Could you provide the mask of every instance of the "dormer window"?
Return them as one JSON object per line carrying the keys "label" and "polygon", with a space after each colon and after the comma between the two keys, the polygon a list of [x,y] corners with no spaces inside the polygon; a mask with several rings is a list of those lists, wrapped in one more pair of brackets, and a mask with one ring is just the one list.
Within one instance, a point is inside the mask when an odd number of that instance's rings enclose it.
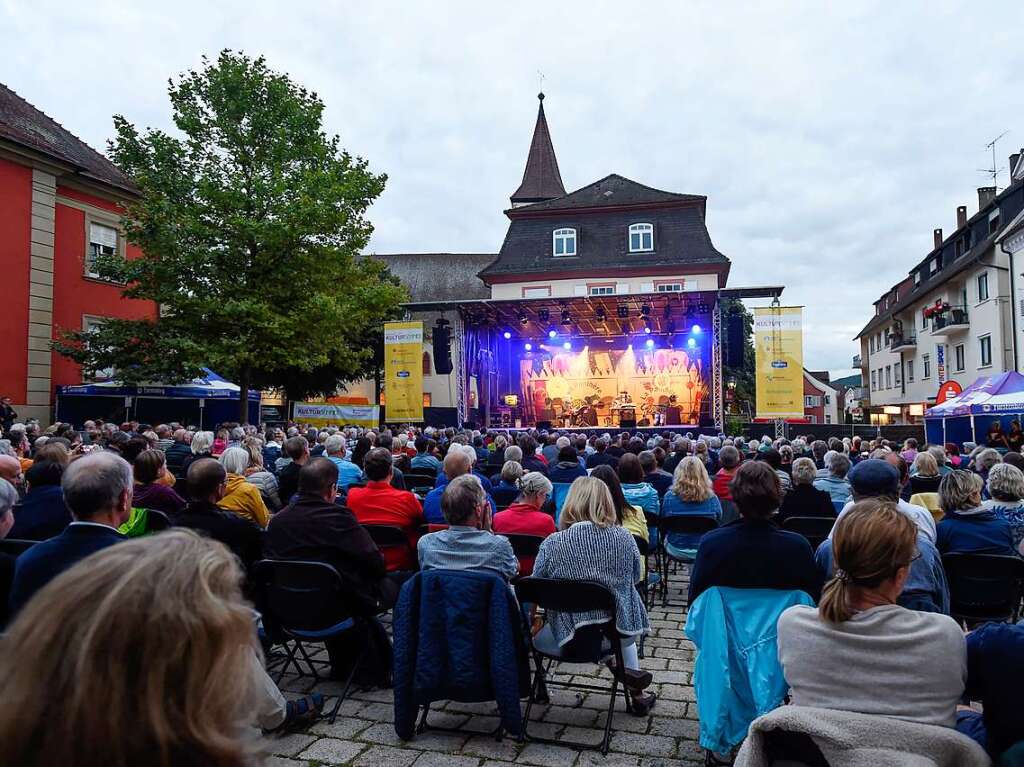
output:
{"label": "dormer window", "polygon": [[638,223],[629,226],[629,252],[638,252],[653,251],[653,225],[648,223]]}
{"label": "dormer window", "polygon": [[576,230],[573,228],[562,228],[554,230],[553,235],[553,254],[555,257],[576,256],[577,252],[576,236]]}

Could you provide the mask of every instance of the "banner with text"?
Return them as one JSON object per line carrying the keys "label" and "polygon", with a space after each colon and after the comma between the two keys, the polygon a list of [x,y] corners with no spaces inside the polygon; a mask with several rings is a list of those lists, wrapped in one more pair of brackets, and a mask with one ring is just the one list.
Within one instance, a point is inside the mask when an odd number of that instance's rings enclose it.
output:
{"label": "banner with text", "polygon": [[802,307],[766,307],[754,309],[754,330],[756,381],[756,403],[757,417],[765,419],[780,419],[803,418]]}
{"label": "banner with text", "polygon": [[419,423],[423,421],[423,392],[422,361],[424,332],[422,321],[384,323],[385,378],[384,389],[387,406],[386,414],[388,422]]}
{"label": "banner with text", "polygon": [[297,423],[313,425],[318,427],[335,426],[358,426],[370,428],[376,428],[379,424],[379,408],[375,406],[342,405],[326,403],[309,403],[295,402],[292,409],[292,420]]}

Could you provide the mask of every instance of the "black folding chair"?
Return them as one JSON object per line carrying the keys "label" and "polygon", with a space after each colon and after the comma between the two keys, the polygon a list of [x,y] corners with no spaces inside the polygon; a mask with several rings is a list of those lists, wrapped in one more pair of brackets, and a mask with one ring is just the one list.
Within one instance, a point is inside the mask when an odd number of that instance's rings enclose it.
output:
{"label": "black folding chair", "polygon": [[[305,647],[305,643],[330,641],[356,629],[357,623],[349,605],[350,599],[341,577],[333,566],[321,562],[270,560],[260,560],[254,565],[252,579],[258,591],[257,602],[262,611],[265,629],[272,640],[282,645],[286,656],[277,678],[278,683],[293,664],[299,677],[312,676],[316,682],[324,681],[317,669],[317,664],[330,666],[329,661],[314,661]],[[346,697],[365,652],[361,651],[356,659],[333,708],[323,716],[333,723],[341,703]],[[305,661],[310,673],[304,675],[298,656]]]}
{"label": "black folding chair", "polygon": [[421,491],[425,490],[424,495],[434,488],[436,481],[436,474],[432,475],[428,474],[424,471],[418,470],[411,470],[404,473],[404,480],[406,489],[418,494],[417,491]]}
{"label": "black folding chair", "polygon": [[544,537],[524,534],[499,534],[508,539],[517,558],[526,557],[528,558],[537,556],[541,544],[545,539]]}
{"label": "black folding chair", "polygon": [[173,526],[167,515],[161,511],[153,509],[146,509],[146,534],[150,534],[169,529]]}
{"label": "black folding chair", "polygon": [[811,547],[815,552],[822,542],[827,539],[833,528],[836,521],[836,517],[824,517],[794,516],[785,520],[781,528],[785,530],[797,533],[807,539]]}
{"label": "black folding chair", "polygon": [[[361,525],[367,532],[382,553],[387,549],[394,549],[411,550],[409,540],[405,532],[400,528],[395,526],[368,524]],[[415,556],[415,550],[412,550]]]}
{"label": "black folding chair", "polygon": [[740,518],[738,506],[734,501],[728,500],[720,500],[722,511],[721,525],[726,525]]}
{"label": "black folding chair", "polygon": [[39,541],[18,539],[0,539],[0,553],[8,554],[16,558],[36,544]]}
{"label": "black folding chair", "polygon": [[1016,556],[966,553],[950,553],[943,555],[942,560],[950,591],[950,612],[953,618],[969,626],[987,621],[1008,622],[1015,623],[1019,619],[1021,600],[1024,587],[1024,561]]}
{"label": "black folding chair", "polygon": [[694,557],[671,553],[666,544],[668,536],[672,534],[688,534],[702,536],[706,533],[719,527],[715,517],[691,515],[670,515],[659,517],[659,546],[661,550],[661,573],[662,607],[667,606],[668,602],[669,571],[670,563],[693,564]]}
{"label": "black folding chair", "polygon": [[[557,661],[572,663],[600,663],[611,652],[619,669],[624,669],[621,638],[615,628],[616,604],[614,594],[604,585],[596,582],[528,577],[518,581],[514,587],[520,603],[532,603],[548,612],[571,613],[602,611],[609,614],[609,620],[604,623],[578,628],[572,641],[560,648],[556,655],[538,648],[532,638],[530,644],[535,666],[531,693],[524,715],[522,740],[526,740],[583,749],[596,748],[591,744],[533,737],[528,734],[529,717],[534,703],[548,702],[547,687],[607,693],[610,698],[606,716],[605,733],[600,748],[602,755],[607,754],[611,737],[615,703],[620,687],[619,679],[613,675],[611,687],[557,681],[549,678],[551,666]],[[621,685],[627,711],[632,711],[632,703],[626,687]],[[523,614],[524,628],[530,636],[528,616]]]}

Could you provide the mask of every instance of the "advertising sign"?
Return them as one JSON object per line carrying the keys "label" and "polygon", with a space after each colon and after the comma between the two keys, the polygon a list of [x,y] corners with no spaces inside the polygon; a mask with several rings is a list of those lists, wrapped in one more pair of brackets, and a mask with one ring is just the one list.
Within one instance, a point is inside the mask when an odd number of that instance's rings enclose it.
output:
{"label": "advertising sign", "polygon": [[325,403],[305,403],[293,402],[292,419],[295,423],[307,424],[319,427],[334,426],[359,426],[371,428],[376,428],[379,424],[379,408],[375,406],[342,405]]}
{"label": "advertising sign", "polygon": [[423,422],[423,392],[422,361],[424,332],[422,321],[384,323],[385,378],[384,389],[387,406],[387,418],[389,422],[418,423]]}
{"label": "advertising sign", "polygon": [[961,394],[963,390],[959,383],[951,380],[940,385],[936,398],[936,405],[940,404]]}
{"label": "advertising sign", "polygon": [[945,356],[946,348],[945,344],[936,344],[936,373],[938,382],[940,385],[945,383],[947,379],[946,361]]}
{"label": "advertising sign", "polygon": [[778,419],[803,418],[802,307],[774,307],[754,308],[754,329],[756,384],[756,401],[757,419]]}

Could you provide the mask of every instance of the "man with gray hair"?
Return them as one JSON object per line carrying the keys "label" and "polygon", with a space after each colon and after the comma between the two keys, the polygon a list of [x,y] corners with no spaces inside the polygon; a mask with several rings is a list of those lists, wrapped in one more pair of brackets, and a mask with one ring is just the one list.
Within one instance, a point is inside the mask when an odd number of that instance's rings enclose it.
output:
{"label": "man with gray hair", "polygon": [[133,489],[133,477],[131,465],[115,453],[105,451],[91,453],[71,462],[63,474],[61,484],[65,502],[74,519],[59,535],[35,545],[18,558],[10,596],[12,616],[39,590],[57,576],[91,554],[126,539],[117,529],[130,518]]}
{"label": "man with gray hair", "polygon": [[327,437],[324,443],[324,451],[327,458],[338,467],[338,476],[337,485],[340,491],[362,480],[362,470],[354,463],[346,458],[347,448],[346,441],[343,435],[335,433]]}
{"label": "man with gray hair", "polygon": [[851,462],[848,456],[841,452],[835,451],[828,451],[825,456],[825,469],[817,472],[817,477],[813,483],[815,488],[829,493],[833,503],[845,505],[851,499],[852,489],[846,477],[851,467]]}
{"label": "man with gray hair", "polygon": [[518,573],[518,561],[507,538],[491,533],[492,511],[488,496],[478,478],[470,474],[464,474],[448,482],[444,489],[441,504],[449,529],[425,535],[419,539],[417,547],[420,570],[441,569],[469,570],[495,573],[508,580]]}

